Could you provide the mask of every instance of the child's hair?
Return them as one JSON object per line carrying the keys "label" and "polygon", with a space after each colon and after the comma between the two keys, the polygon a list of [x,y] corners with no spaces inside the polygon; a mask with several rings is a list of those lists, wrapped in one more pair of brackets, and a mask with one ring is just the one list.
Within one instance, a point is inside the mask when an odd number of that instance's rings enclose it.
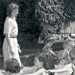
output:
{"label": "child's hair", "polygon": [[9,60],[5,61],[5,67],[4,67],[6,71],[8,71],[12,73],[16,73],[20,72],[20,66],[17,59],[13,58],[11,59],[7,59]]}
{"label": "child's hair", "polygon": [[50,42],[54,42],[54,37],[51,35],[47,35],[46,37],[45,35],[44,42],[45,44]]}
{"label": "child's hair", "polygon": [[18,9],[19,9],[19,7],[16,3],[12,3],[8,5],[7,10],[7,14],[6,12],[7,16],[11,17],[11,14],[13,10]]}
{"label": "child's hair", "polygon": [[64,44],[63,42],[63,47],[66,48],[66,46],[72,46],[74,42],[72,38],[66,38]]}
{"label": "child's hair", "polygon": [[69,54],[71,58],[71,59],[75,59],[75,45],[70,52]]}
{"label": "child's hair", "polygon": [[[39,53],[41,54],[38,54],[34,57],[37,58],[38,58],[40,62],[44,62],[43,63],[44,68],[48,70],[49,69],[55,68],[54,67],[54,63],[49,61],[52,61],[52,59],[53,58],[49,57],[50,56],[44,53]],[[51,65],[51,63],[52,63],[52,64]]]}
{"label": "child's hair", "polygon": [[59,52],[58,55],[58,61],[63,60],[61,59],[65,59],[65,60],[67,63],[68,65],[71,61],[69,54],[64,50],[63,50]]}
{"label": "child's hair", "polygon": [[49,47],[51,50],[53,43],[51,40],[50,42],[46,43],[44,47],[42,49],[43,51],[47,51]]}

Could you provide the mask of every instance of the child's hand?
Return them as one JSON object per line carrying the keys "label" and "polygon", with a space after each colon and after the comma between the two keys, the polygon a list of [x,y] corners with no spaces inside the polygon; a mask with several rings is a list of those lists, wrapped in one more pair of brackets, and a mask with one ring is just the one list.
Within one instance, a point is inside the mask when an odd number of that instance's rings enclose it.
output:
{"label": "child's hand", "polygon": [[50,73],[49,70],[45,70],[46,73]]}
{"label": "child's hand", "polygon": [[45,70],[46,73],[52,73],[52,70]]}

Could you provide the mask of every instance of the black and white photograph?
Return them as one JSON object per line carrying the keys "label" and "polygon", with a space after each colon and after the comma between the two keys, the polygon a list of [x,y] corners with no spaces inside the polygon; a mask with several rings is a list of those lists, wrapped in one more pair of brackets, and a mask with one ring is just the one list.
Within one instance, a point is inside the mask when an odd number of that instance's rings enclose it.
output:
{"label": "black and white photograph", "polygon": [[75,0],[0,0],[0,75],[75,75]]}

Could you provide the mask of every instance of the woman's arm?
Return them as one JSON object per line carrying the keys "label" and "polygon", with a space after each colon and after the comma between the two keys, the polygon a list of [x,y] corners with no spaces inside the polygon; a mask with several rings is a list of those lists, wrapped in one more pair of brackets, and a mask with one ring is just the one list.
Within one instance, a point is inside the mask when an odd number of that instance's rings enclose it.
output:
{"label": "woman's arm", "polygon": [[14,53],[12,49],[12,46],[10,38],[10,34],[5,33],[7,34],[5,34],[7,42],[9,46],[11,54],[13,55]]}
{"label": "woman's arm", "polygon": [[6,37],[7,42],[10,48],[12,47],[10,39],[10,35],[6,33],[5,35]]}

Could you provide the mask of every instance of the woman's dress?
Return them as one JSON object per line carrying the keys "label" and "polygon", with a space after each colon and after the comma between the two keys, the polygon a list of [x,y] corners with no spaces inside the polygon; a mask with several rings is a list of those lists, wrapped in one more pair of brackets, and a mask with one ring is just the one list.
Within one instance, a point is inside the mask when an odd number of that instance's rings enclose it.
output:
{"label": "woman's dress", "polygon": [[14,55],[11,55],[9,46],[7,42],[6,37],[4,38],[3,47],[3,52],[4,62],[9,59],[12,58],[16,58],[18,61],[21,67],[21,63],[18,50],[18,40],[17,42],[18,29],[17,23],[14,17],[14,19],[13,19],[9,17],[7,17],[4,24],[4,36],[7,32],[7,34],[14,34],[15,36],[16,37],[11,36],[10,38],[11,44],[13,49]]}

